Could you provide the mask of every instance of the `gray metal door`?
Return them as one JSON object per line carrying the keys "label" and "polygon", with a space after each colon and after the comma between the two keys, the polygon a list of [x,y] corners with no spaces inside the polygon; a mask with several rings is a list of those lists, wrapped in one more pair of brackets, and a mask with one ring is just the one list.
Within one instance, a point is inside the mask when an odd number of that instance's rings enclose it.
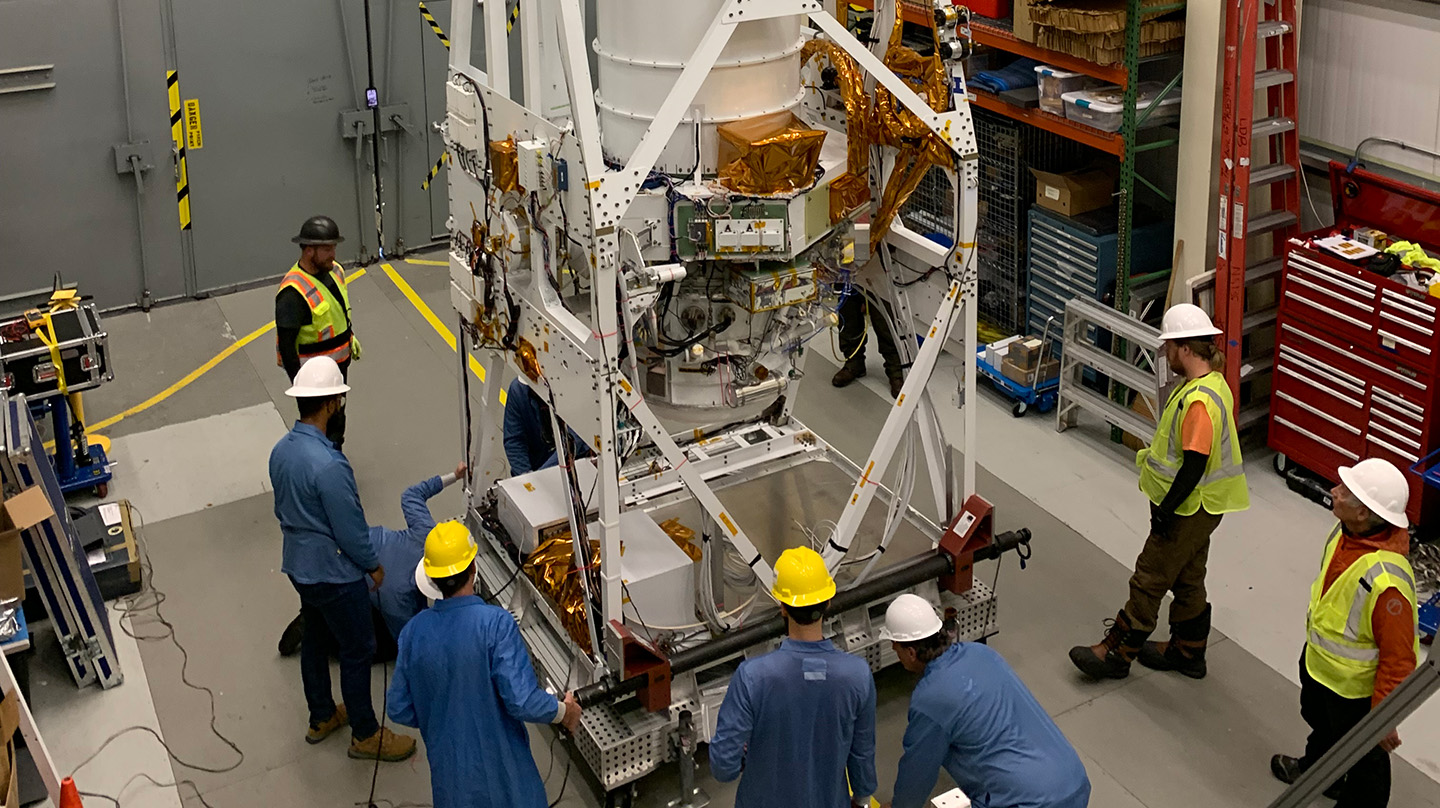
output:
{"label": "gray metal door", "polygon": [[76,282],[104,308],[142,304],[147,288],[152,301],[185,293],[176,193],[170,159],[170,143],[159,20],[152,6],[124,0],[100,3],[13,0],[0,3],[0,248],[0,299],[48,287],[55,271]]}
{"label": "gray metal door", "polygon": [[[294,260],[295,250],[288,240],[305,218],[322,212],[335,218],[347,240],[338,253],[342,261],[368,261],[378,255],[371,150],[372,115],[364,104],[367,81],[363,3],[358,0],[336,0],[296,3],[289,0],[256,0],[246,3],[205,1],[175,5],[175,40],[182,97],[198,101],[203,139],[200,147],[187,150],[196,272],[199,290],[221,289],[282,273]],[[381,105],[381,167],[385,254],[430,241],[435,230],[431,194],[420,187],[439,150],[437,137],[429,131],[426,107],[443,106],[444,57],[426,55],[443,49],[411,1],[373,0],[372,10],[375,74]],[[426,92],[427,75],[441,89],[438,96]]]}

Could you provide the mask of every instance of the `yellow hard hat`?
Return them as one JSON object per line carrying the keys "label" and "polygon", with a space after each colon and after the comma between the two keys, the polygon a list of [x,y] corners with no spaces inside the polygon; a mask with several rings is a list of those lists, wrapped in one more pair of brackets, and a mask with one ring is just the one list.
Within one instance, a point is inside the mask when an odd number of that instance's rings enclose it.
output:
{"label": "yellow hard hat", "polygon": [[824,561],[818,553],[809,547],[789,548],[782,553],[775,566],[776,577],[771,594],[781,603],[796,607],[810,606],[828,601],[836,594],[836,586],[827,569]]}
{"label": "yellow hard hat", "polygon": [[465,570],[476,556],[478,548],[468,529],[460,523],[452,520],[437,524],[426,537],[424,558],[422,563],[425,574],[431,578],[444,578],[455,575]]}

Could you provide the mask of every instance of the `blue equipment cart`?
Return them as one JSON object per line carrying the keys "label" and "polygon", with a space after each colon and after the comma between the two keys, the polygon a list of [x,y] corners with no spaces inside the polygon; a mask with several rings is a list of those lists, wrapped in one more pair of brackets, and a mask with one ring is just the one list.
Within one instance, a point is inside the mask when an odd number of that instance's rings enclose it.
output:
{"label": "blue equipment cart", "polygon": [[[985,349],[982,345],[976,353],[976,367],[980,376],[989,379],[996,390],[1013,402],[1011,413],[1015,417],[1022,417],[1033,407],[1043,414],[1054,409],[1058,399],[1059,377],[1039,382],[1033,386],[1024,385],[1005,376],[1000,368],[996,367],[985,360]],[[1053,316],[1046,320],[1038,362],[1042,366],[1052,353],[1051,326],[1054,320]]]}

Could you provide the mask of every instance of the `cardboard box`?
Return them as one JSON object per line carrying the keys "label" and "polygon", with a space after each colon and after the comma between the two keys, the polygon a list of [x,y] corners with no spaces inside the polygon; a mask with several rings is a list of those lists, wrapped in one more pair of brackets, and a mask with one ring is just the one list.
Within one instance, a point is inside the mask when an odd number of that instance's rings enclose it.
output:
{"label": "cardboard box", "polygon": [[1028,338],[1016,342],[1011,345],[1006,355],[1006,361],[1014,365],[1021,370],[1029,371],[1034,370],[1040,359],[1040,352],[1043,344],[1042,340],[1035,338]]}
{"label": "cardboard box", "polygon": [[19,729],[19,693],[5,693],[0,705],[0,738],[4,744],[4,754],[0,756],[0,808],[18,808],[18,778],[15,773],[16,755],[13,741],[15,732]]}
{"label": "cardboard box", "polygon": [[[1144,397],[1137,395],[1130,408],[1133,411],[1152,422],[1156,420],[1152,406]],[[1148,445],[1149,436],[1136,436],[1124,431],[1122,435],[1122,444],[1136,452]]]}
{"label": "cardboard box", "polygon": [[1012,24],[1013,33],[1018,40],[1030,43],[1035,43],[1035,29],[1032,20],[1032,6],[1035,0],[1013,0]]}
{"label": "cardboard box", "polygon": [[38,485],[0,503],[0,599],[24,598],[23,570],[20,545],[22,531],[38,524],[54,515],[51,505],[43,490]]}
{"label": "cardboard box", "polygon": [[1046,361],[1031,369],[1022,369],[1008,358],[1003,363],[1002,370],[1004,377],[1016,383],[1028,387],[1033,387],[1038,384],[1056,378],[1059,372],[1059,361],[1052,359]]}
{"label": "cardboard box", "polygon": [[1031,168],[1031,172],[1036,178],[1036,201],[1041,207],[1068,216],[1072,216],[1110,206],[1116,178],[1109,170],[1092,169],[1060,174],[1042,171]]}

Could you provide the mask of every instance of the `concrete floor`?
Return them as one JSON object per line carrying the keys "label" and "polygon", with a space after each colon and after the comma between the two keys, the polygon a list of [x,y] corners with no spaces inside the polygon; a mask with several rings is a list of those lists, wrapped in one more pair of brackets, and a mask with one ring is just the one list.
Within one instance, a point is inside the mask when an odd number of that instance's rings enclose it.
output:
{"label": "concrete floor", "polygon": [[[1000,530],[1025,525],[1034,532],[1034,556],[1023,571],[1008,557],[999,572],[1001,634],[993,640],[1078,749],[1091,776],[1096,808],[1262,806],[1282,790],[1267,772],[1269,755],[1303,748],[1295,665],[1301,647],[1306,592],[1327,523],[1325,512],[1283,489],[1262,449],[1249,453],[1253,511],[1225,519],[1212,552],[1210,579],[1217,616],[1209,679],[1199,682],[1138,668],[1128,681],[1097,684],[1082,681],[1064,654],[1071,644],[1094,641],[1124,599],[1129,565],[1143,540],[1144,514],[1130,456],[1093,423],[1058,437],[1048,417],[1010,418],[1008,405],[982,389],[978,403],[978,491],[996,504]],[[342,739],[311,748],[302,742],[305,714],[296,660],[277,658],[274,642],[298,601],[278,567],[281,547],[264,464],[271,445],[294,418],[267,333],[181,390],[110,427],[117,467],[111,496],[132,499],[147,520],[142,534],[165,600],[162,611],[188,652],[187,680],[214,689],[219,729],[243,750],[243,763],[219,774],[239,757],[209,732],[209,697],[182,685],[182,653],[166,640],[118,640],[127,683],[111,691],[74,691],[56,650],[41,631],[33,676],[36,715],[61,771],[68,773],[112,733],[134,723],[156,727],[184,760],[172,764],[151,736],[127,733],[77,775],[82,789],[120,796],[126,806],[199,805],[191,788],[157,788],[133,777],[141,771],[162,782],[191,779],[212,807],[350,805],[369,792],[371,767],[346,758]],[[352,373],[347,447],[371,524],[399,524],[398,495],[409,483],[453,467],[460,451],[457,364],[451,349],[390,278],[377,266],[354,285],[354,306],[366,353]],[[117,380],[86,398],[91,421],[118,414],[147,400],[271,319],[272,291],[258,290],[108,318]],[[838,392],[827,384],[835,363],[823,346],[806,356],[809,378],[797,404],[798,417],[853,458],[866,452],[887,410],[877,356],[864,382]],[[1405,744],[1396,757],[1393,806],[1440,806],[1440,708],[1432,704],[1401,727]],[[911,676],[893,669],[879,675],[879,797],[888,797],[898,760]],[[376,805],[429,803],[428,773],[423,754],[380,769]],[[452,321],[443,267],[396,262],[395,268],[444,324]],[[948,405],[957,365],[948,359],[931,383],[944,418],[958,430],[958,413]],[[643,783],[640,804],[659,807],[675,795],[672,766]],[[594,805],[594,798],[572,772],[559,804]],[[733,801],[734,786],[716,783],[702,770],[702,784],[719,806]],[[452,488],[432,503],[437,516],[459,513],[459,493]],[[531,738],[542,773],[551,767],[546,737],[535,731]],[[161,635],[165,629],[149,614],[133,621],[141,637]],[[566,765],[561,756],[547,780],[551,799],[560,793]],[[377,709],[384,670],[375,669]]]}

